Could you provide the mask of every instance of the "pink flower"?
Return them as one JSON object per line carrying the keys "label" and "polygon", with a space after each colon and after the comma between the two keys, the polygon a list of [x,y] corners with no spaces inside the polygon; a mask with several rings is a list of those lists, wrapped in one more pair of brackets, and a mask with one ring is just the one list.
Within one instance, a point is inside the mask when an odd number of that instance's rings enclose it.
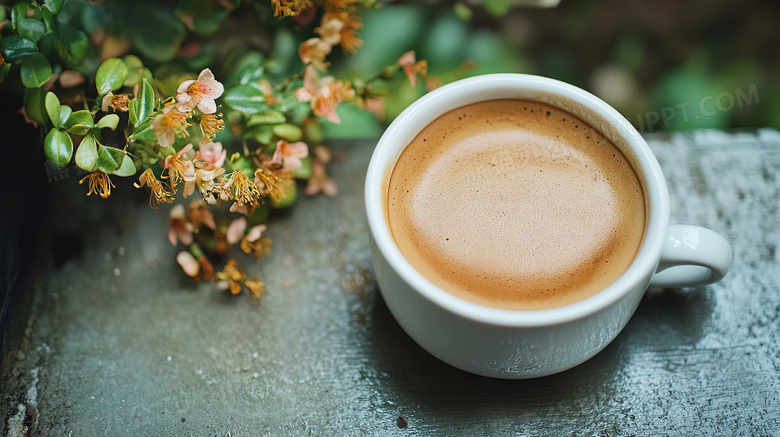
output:
{"label": "pink flower", "polygon": [[297,99],[302,102],[309,102],[313,113],[318,116],[324,116],[330,121],[337,124],[341,122],[335,111],[337,105],[343,101],[351,99],[355,96],[355,91],[349,82],[336,81],[334,77],[330,76],[320,78],[314,69],[311,65],[306,67],[304,74],[303,87],[296,90],[295,94]]}
{"label": "pink flower", "polygon": [[306,143],[302,142],[289,143],[284,140],[278,140],[271,162],[275,164],[281,165],[286,169],[290,171],[294,171],[300,168],[303,165],[301,159],[308,156],[308,147]]}
{"label": "pink flower", "polygon": [[197,187],[205,198],[205,194],[214,185],[213,181],[224,173],[223,167],[227,151],[223,149],[221,143],[208,142],[210,143],[201,144],[194,160],[195,170],[192,175],[184,177],[185,185],[183,194],[185,198],[191,195]]}
{"label": "pink flower", "polygon": [[206,68],[201,72],[196,80],[189,80],[182,82],[178,88],[176,97],[177,105],[182,112],[187,112],[197,107],[204,114],[215,114],[217,109],[215,99],[220,97],[224,91],[224,87],[220,82],[216,80],[210,69]]}
{"label": "pink flower", "polygon": [[265,232],[267,228],[265,224],[261,224],[253,227],[245,237],[241,240],[240,247],[247,254],[253,253],[258,260],[269,253],[271,241],[267,238],[262,236],[263,232]]}
{"label": "pink flower", "polygon": [[326,176],[324,165],[317,159],[312,159],[313,172],[312,176],[309,180],[307,185],[304,190],[305,194],[312,196],[321,192],[327,196],[332,197],[338,193],[338,188],[334,179]]}
{"label": "pink flower", "polygon": [[195,278],[200,272],[200,264],[191,253],[186,251],[183,251],[178,254],[176,258],[177,262],[182,268],[185,273],[189,276]]}
{"label": "pink flower", "polygon": [[206,167],[222,167],[226,158],[227,151],[223,149],[221,142],[208,142],[210,143],[201,144],[199,150],[196,155],[195,161],[203,161],[206,165]]}
{"label": "pink flower", "polygon": [[332,44],[320,38],[315,37],[302,42],[299,46],[299,57],[303,63],[311,65],[318,70],[324,72],[330,64],[325,60],[326,56],[332,51]]}
{"label": "pink flower", "polygon": [[249,232],[245,238],[250,243],[254,242],[260,238],[262,234],[267,228],[265,224],[261,224],[255,226],[251,228]]}
{"label": "pink flower", "polygon": [[424,60],[417,62],[414,51],[408,51],[401,56],[398,61],[398,65],[402,67],[403,71],[407,76],[411,85],[414,87],[417,83],[417,72],[424,76],[427,74],[427,61]]}
{"label": "pink flower", "polygon": [[170,180],[171,188],[175,188],[182,181],[192,177],[194,175],[195,171],[194,165],[191,160],[187,159],[186,154],[194,148],[189,144],[176,153],[166,157],[163,164],[164,171],[168,172],[166,177]]}
{"label": "pink flower", "polygon": [[200,168],[196,169],[192,176],[185,176],[184,179],[185,184],[183,194],[185,198],[191,195],[197,187],[205,199],[207,195],[215,185],[214,180],[223,174],[224,174],[224,168],[220,167],[208,167],[206,168]]}
{"label": "pink flower", "polygon": [[241,241],[247,226],[246,218],[242,217],[232,221],[227,230],[226,235],[227,244],[231,245],[235,244]]}
{"label": "pink flower", "polygon": [[154,132],[159,145],[163,147],[171,146],[175,141],[175,136],[186,137],[186,127],[189,126],[188,120],[188,114],[179,110],[176,106],[172,105],[164,108],[161,113],[157,115],[151,123],[150,127]]}
{"label": "pink flower", "polygon": [[216,229],[213,213],[209,209],[208,204],[202,199],[193,200],[188,206],[186,214],[189,221],[192,225],[195,232],[198,232],[203,225],[213,230]]}
{"label": "pink flower", "polygon": [[168,236],[169,240],[173,246],[177,246],[177,240],[186,245],[193,243],[192,225],[187,221],[184,206],[180,204],[176,204],[170,212],[170,226]]}

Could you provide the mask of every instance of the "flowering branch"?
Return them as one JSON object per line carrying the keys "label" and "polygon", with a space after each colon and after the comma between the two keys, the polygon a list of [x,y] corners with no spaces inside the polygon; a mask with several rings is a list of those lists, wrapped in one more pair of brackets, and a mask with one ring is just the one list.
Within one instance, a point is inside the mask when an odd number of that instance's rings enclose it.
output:
{"label": "flowering branch", "polygon": [[[149,190],[151,208],[177,202],[170,210],[169,241],[187,247],[175,258],[187,275],[197,280],[214,281],[234,295],[246,290],[251,299],[259,301],[266,289],[259,277],[248,277],[235,259],[229,257],[220,271],[214,268],[234,245],[259,260],[269,253],[266,221],[270,210],[291,205],[298,198],[299,184],[306,195],[337,195],[337,186],[326,170],[332,156],[323,138],[322,123],[341,123],[337,108],[349,100],[377,114],[382,112],[382,95],[372,92],[372,84],[404,73],[414,86],[419,75],[426,76],[426,64],[409,52],[374,77],[352,83],[329,75],[329,57],[338,46],[345,55],[355,53],[363,44],[358,34],[363,25],[357,10],[375,5],[373,0],[258,0],[242,5],[240,0],[209,2],[179,1],[172,16],[153,6],[142,8],[120,1],[102,6],[61,0],[17,2],[12,8],[0,7],[0,83],[25,89],[23,115],[45,134],[43,147],[49,165],[59,168],[74,165],[86,174],[79,182],[87,184],[87,194],[108,198],[114,187],[111,177],[138,177],[135,187]],[[274,53],[253,52],[217,60],[213,42],[204,37],[213,33],[240,7],[264,17],[274,17],[271,26],[293,25],[312,32],[296,45],[300,68],[295,75],[274,72]],[[107,17],[97,24],[67,22],[69,18],[89,15]],[[215,72],[208,65],[221,65]]]}

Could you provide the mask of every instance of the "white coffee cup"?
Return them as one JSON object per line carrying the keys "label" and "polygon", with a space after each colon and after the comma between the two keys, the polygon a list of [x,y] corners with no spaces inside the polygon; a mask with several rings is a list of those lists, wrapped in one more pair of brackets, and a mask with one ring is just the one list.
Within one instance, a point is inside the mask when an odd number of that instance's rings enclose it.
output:
{"label": "white coffee cup", "polygon": [[[386,130],[376,147],[367,171],[365,195],[372,258],[380,290],[389,309],[404,330],[422,347],[443,361],[468,372],[491,377],[513,379],[540,377],[569,369],[591,358],[609,344],[627,324],[648,287],[671,287],[708,284],[719,280],[728,272],[732,257],[730,245],[723,237],[706,228],[683,225],[670,225],[669,194],[660,166],[645,141],[624,117],[600,99],[579,88],[553,79],[524,74],[491,74],[460,80],[430,92],[408,107]],[[427,280],[403,257],[389,230],[387,214],[387,193],[390,176],[401,153],[422,129],[443,114],[458,107],[481,101],[514,97],[536,100],[561,108],[583,119],[613,142],[632,164],[643,186],[646,205],[646,228],[639,251],[628,269],[612,284],[593,296],[566,306],[533,311],[508,310],[482,306],[456,297]]]}

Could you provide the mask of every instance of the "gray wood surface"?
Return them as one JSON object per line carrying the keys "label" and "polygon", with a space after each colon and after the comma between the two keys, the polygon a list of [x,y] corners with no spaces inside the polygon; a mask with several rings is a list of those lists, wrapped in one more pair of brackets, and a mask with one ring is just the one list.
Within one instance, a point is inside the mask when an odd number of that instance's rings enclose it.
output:
{"label": "gray wood surface", "polygon": [[59,268],[47,257],[38,262],[31,315],[23,333],[15,361],[3,370],[2,429],[7,436],[26,429],[48,436],[470,435],[779,435],[780,431],[780,268],[777,251],[780,240],[780,131],[763,129],[753,132],[727,134],[713,131],[647,136],[667,176],[672,197],[672,221],[707,226],[725,235],[734,249],[733,271],[720,283],[706,287],[649,291],[629,325],[607,349],[581,366],[557,375],[529,381],[492,380],[467,374],[439,362],[413,343],[392,319],[376,288],[369,256],[362,196],[363,177],[374,142],[337,143],[334,148],[347,159],[332,167],[342,191],[334,200],[322,197],[304,199],[269,225],[273,246],[270,258],[250,268],[265,279],[271,292],[259,307],[219,293],[210,284],[192,285],[174,262],[176,251],[166,239],[167,210],[151,211],[141,197],[120,195],[129,187],[119,186],[111,199],[86,198],[73,178],[54,183],[53,236],[72,250]]}

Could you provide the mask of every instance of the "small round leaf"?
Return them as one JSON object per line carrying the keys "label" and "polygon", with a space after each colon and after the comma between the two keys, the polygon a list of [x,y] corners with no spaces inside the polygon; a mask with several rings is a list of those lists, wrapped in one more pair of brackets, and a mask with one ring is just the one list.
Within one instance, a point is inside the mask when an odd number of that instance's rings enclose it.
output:
{"label": "small round leaf", "polygon": [[41,37],[45,32],[45,28],[44,24],[41,20],[33,18],[24,17],[19,19],[17,24],[18,34],[24,38],[37,43]]}
{"label": "small round leaf", "polygon": [[298,196],[297,184],[294,179],[285,179],[283,183],[283,189],[284,191],[282,196],[276,200],[272,200],[272,204],[274,208],[283,208],[288,207],[294,204]]}
{"label": "small round leaf", "polygon": [[248,127],[265,124],[276,124],[283,123],[287,121],[285,115],[278,111],[270,109],[265,110],[252,116],[247,122]]}
{"label": "small round leaf", "polygon": [[129,155],[125,155],[121,164],[119,168],[112,173],[117,176],[126,177],[133,176],[136,172],[136,168],[135,164],[133,160]]}
{"label": "small round leaf", "polygon": [[110,174],[119,168],[125,155],[124,151],[111,147],[100,145],[98,147],[97,168],[105,173]]}
{"label": "small round leaf", "polygon": [[5,60],[9,62],[13,62],[21,60],[37,52],[38,50],[36,43],[19,35],[12,35],[0,39],[0,51]]}
{"label": "small round leaf", "polygon": [[21,63],[20,76],[23,84],[28,88],[38,88],[48,81],[52,74],[52,68],[48,60],[39,51],[24,59]]}
{"label": "small round leaf", "polygon": [[57,14],[61,9],[64,2],[64,0],[43,0],[45,1],[45,5],[52,13]]}
{"label": "small round leaf", "polygon": [[92,115],[88,110],[80,110],[72,113],[66,122],[64,128],[70,133],[76,135],[86,135],[90,129],[94,127],[94,123]]}
{"label": "small round leaf", "polygon": [[46,111],[45,98],[48,91],[44,88],[36,88],[34,89],[26,89],[24,95],[24,108],[27,116],[39,124],[44,125],[49,122],[49,117]]}
{"label": "small round leaf", "polygon": [[75,154],[75,161],[77,166],[87,171],[92,172],[97,168],[97,159],[98,147],[94,137],[91,135],[86,135],[82,140]]}
{"label": "small round leaf", "polygon": [[100,129],[105,128],[110,128],[111,130],[115,130],[118,124],[119,120],[119,116],[116,114],[108,114],[99,120],[96,127]]}
{"label": "small round leaf", "polygon": [[72,155],[73,149],[72,139],[66,132],[53,128],[52,128],[45,138],[44,143],[44,148],[45,154],[49,162],[55,166],[61,168],[66,166],[70,160]]}
{"label": "small round leaf", "polygon": [[66,105],[61,105],[60,107],[58,124],[56,125],[60,128],[64,128],[64,127],[73,111],[71,110],[73,109]]}
{"label": "small round leaf", "polygon": [[63,61],[67,64],[73,66],[78,65],[84,59],[89,44],[87,35],[73,26],[65,23],[59,23],[57,36],[54,40],[56,50]]}
{"label": "small round leaf", "polygon": [[126,63],[122,60],[118,58],[111,58],[104,60],[98,69],[96,75],[96,87],[99,94],[102,95],[110,91],[118,89],[122,86],[129,73]]}
{"label": "small round leaf", "polygon": [[262,91],[258,88],[252,85],[246,84],[248,85],[239,85],[227,91],[224,98],[225,102],[226,103],[233,108],[244,113],[250,114],[254,114],[259,112],[266,107],[265,99]]}
{"label": "small round leaf", "polygon": [[279,137],[285,140],[294,142],[298,141],[302,138],[303,132],[298,126],[288,123],[273,125],[273,132]]}
{"label": "small round leaf", "polygon": [[55,126],[59,127],[58,123],[60,119],[60,110],[61,106],[57,97],[54,93],[50,91],[46,94],[45,101],[45,107],[50,119]]}

